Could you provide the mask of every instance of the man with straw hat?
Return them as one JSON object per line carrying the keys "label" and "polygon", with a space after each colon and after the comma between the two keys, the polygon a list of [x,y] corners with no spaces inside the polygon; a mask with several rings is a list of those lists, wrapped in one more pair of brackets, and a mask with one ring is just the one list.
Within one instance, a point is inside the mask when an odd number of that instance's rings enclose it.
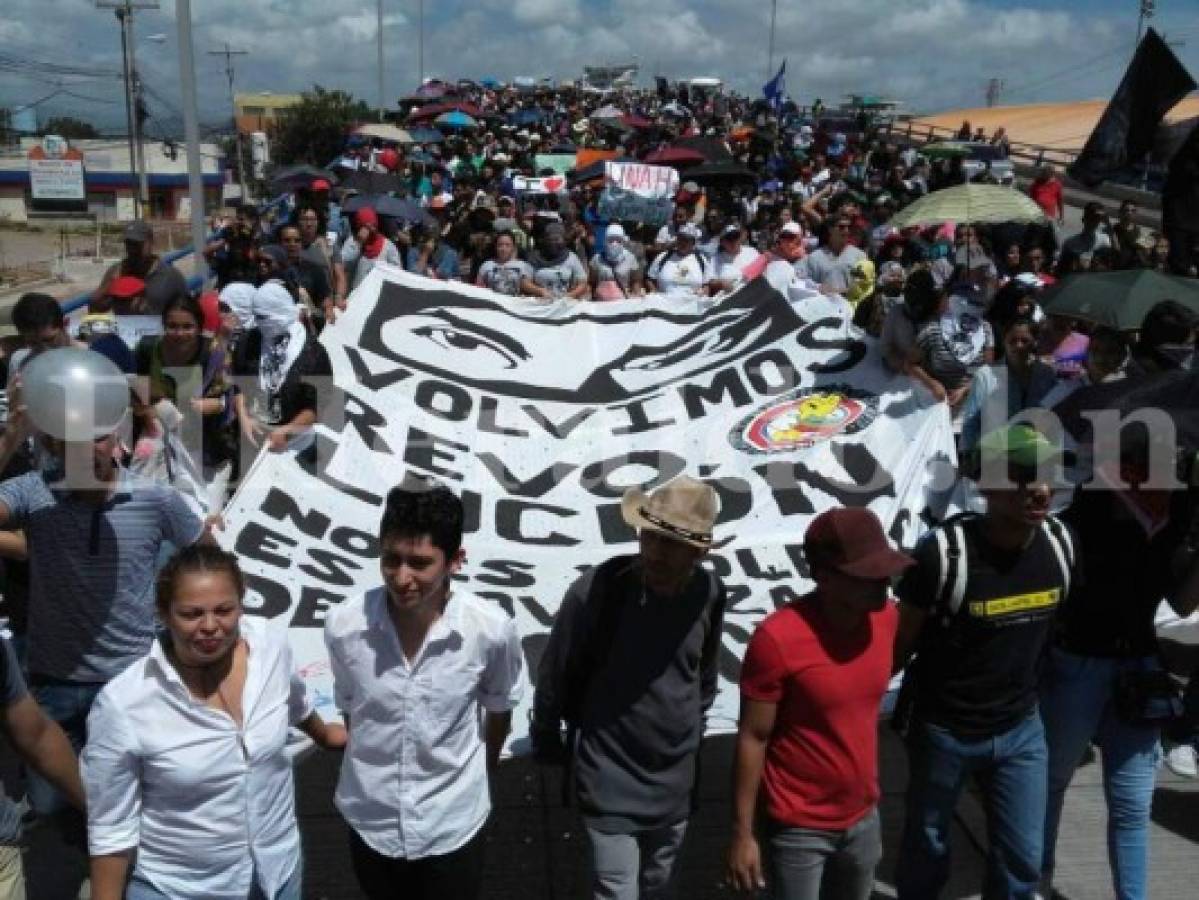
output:
{"label": "man with straw hat", "polygon": [[568,723],[565,755],[569,765],[564,791],[574,789],[592,849],[594,898],[634,899],[671,897],[674,869],[691,810],[705,715],[716,695],[721,627],[726,594],[719,578],[698,564],[710,549],[724,545],[712,538],[719,507],[714,489],[683,475],[647,494],[637,488],[627,491],[622,502],[622,516],[638,533],[639,553],[614,557],[576,579],[563,599],[538,668],[531,735],[539,757],[561,758],[561,721]]}

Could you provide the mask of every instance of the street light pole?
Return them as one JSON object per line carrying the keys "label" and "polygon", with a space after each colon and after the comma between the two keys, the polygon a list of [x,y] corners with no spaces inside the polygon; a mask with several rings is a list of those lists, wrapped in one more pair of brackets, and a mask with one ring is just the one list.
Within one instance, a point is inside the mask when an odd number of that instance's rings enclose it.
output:
{"label": "street light pole", "polygon": [[385,96],[384,77],[383,17],[383,0],[377,0],[377,59],[378,81],[378,115],[380,123],[384,121]]}
{"label": "street light pole", "polygon": [[176,0],[176,12],[183,113],[186,142],[191,209],[190,213],[194,268],[196,274],[202,277],[206,274],[206,264],[202,253],[206,239],[205,218],[205,204],[201,165],[194,56],[191,28],[190,0]]}
{"label": "street light pole", "polygon": [[418,0],[418,47],[419,81],[422,86],[424,82],[425,65],[424,58],[424,0]]}

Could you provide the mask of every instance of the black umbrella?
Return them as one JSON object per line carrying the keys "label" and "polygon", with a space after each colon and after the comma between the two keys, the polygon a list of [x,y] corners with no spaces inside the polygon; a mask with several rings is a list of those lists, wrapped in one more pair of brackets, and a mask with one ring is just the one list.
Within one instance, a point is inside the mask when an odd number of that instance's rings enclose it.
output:
{"label": "black umbrella", "polygon": [[749,169],[735,162],[709,162],[690,168],[686,170],[686,179],[701,184],[725,184],[741,182],[756,183],[759,175]]}
{"label": "black umbrella", "polygon": [[344,211],[351,214],[365,207],[370,207],[380,216],[399,220],[407,223],[423,225],[433,221],[433,217],[417,202],[409,198],[400,198],[387,195],[358,195],[349,199],[342,207]]}
{"label": "black umbrella", "polygon": [[391,174],[358,171],[348,174],[341,183],[340,187],[344,190],[354,190],[362,194],[385,194],[404,191],[404,186],[401,178]]}
{"label": "black umbrella", "polygon": [[[1113,411],[1125,420],[1138,411],[1154,410],[1164,414],[1173,422],[1177,447],[1193,455],[1199,451],[1199,375],[1184,371],[1128,377],[1124,379],[1080,388],[1052,410],[1060,419],[1064,429],[1081,441],[1090,442],[1093,438],[1093,414],[1098,411]],[[1168,429],[1154,429],[1152,433],[1144,425],[1130,425],[1122,433],[1121,442],[1126,447],[1143,446],[1146,440],[1154,442],[1168,438]]]}
{"label": "black umbrella", "polygon": [[307,187],[313,182],[319,179],[323,179],[333,185],[338,182],[337,177],[330,171],[309,165],[297,165],[280,169],[271,176],[270,185],[275,192],[281,193]]}

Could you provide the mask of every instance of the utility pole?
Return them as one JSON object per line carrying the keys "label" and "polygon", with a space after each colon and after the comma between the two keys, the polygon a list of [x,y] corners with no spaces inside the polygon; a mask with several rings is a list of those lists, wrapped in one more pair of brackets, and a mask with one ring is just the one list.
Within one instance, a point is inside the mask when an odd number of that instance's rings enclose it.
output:
{"label": "utility pole", "polygon": [[774,77],[773,60],[775,48],[775,34],[777,10],[777,0],[772,0],[770,26],[768,48],[768,68],[766,74],[767,81]]}
{"label": "utility pole", "polygon": [[235,146],[236,165],[241,194],[241,202],[245,203],[248,199],[247,186],[244,169],[241,132],[238,125],[234,89],[235,72],[232,60],[234,56],[248,55],[248,51],[231,49],[230,45],[226,42],[223,50],[208,50],[208,55],[225,57],[230,104]]}
{"label": "utility pole", "polygon": [[186,141],[191,208],[190,212],[194,267],[196,274],[202,277],[206,274],[206,264],[202,253],[206,239],[205,218],[205,203],[201,164],[194,56],[191,28],[190,0],[175,0],[183,112]]}
{"label": "utility pole", "polygon": [[120,23],[125,90],[131,177],[136,174],[136,182],[133,189],[135,216],[141,218],[148,216],[149,206],[148,174],[146,170],[141,132],[140,108],[140,82],[136,73],[133,31],[133,10],[158,10],[159,0],[95,0],[96,9],[112,9]]}
{"label": "utility pole", "polygon": [[997,107],[1004,84],[1003,80],[998,78],[991,78],[988,82],[986,90],[986,103],[987,107]]}

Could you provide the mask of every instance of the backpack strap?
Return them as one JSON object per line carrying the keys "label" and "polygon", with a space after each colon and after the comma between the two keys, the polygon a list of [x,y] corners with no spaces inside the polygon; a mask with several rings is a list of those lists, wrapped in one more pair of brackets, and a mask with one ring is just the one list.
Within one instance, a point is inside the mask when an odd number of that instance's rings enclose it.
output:
{"label": "backpack strap", "polygon": [[968,567],[964,524],[972,515],[967,514],[950,518],[931,532],[938,551],[939,560],[935,609],[936,615],[943,626],[947,627],[960,610],[963,603],[967,585]]}
{"label": "backpack strap", "polygon": [[1061,572],[1063,580],[1063,600],[1069,595],[1071,580],[1075,562],[1073,542],[1068,528],[1055,517],[1051,515],[1042,523],[1042,528],[1053,551]]}

